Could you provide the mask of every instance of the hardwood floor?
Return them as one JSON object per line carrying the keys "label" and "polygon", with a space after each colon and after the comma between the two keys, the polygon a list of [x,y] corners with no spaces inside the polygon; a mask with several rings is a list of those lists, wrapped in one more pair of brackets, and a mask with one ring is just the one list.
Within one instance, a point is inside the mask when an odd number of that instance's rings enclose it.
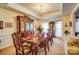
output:
{"label": "hardwood floor", "polygon": [[[54,43],[51,47],[50,45],[50,51],[47,52],[48,55],[65,55],[64,46],[64,41],[63,40],[54,38]],[[3,50],[2,50],[0,54],[3,55],[15,55],[15,50],[14,46],[12,47],[7,48]],[[40,49],[39,53],[38,51],[39,55],[44,55],[44,49]],[[31,55],[30,53],[29,55]]]}

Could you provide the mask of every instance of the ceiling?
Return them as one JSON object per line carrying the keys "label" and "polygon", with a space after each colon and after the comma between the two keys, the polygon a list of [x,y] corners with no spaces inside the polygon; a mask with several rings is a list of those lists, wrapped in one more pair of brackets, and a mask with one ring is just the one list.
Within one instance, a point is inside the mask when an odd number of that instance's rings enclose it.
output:
{"label": "ceiling", "polygon": [[[42,20],[42,19],[45,20],[49,20],[49,19],[53,21],[54,20],[58,19],[63,15],[65,15],[71,13],[71,12],[76,5],[78,3],[62,3],[64,4],[60,3],[4,3],[4,4],[4,8],[8,7],[7,10],[9,9],[11,12],[11,10],[15,12],[16,11],[21,13],[21,12],[25,14],[27,14]],[[44,8],[44,11],[40,11],[42,7],[43,10]],[[3,5],[3,4],[0,3],[0,6]],[[43,13],[42,17],[41,14],[41,13]],[[5,7],[5,5],[6,5],[6,6]],[[11,9],[10,10],[10,8],[11,8]],[[34,16],[34,14],[35,14],[35,15]]]}
{"label": "ceiling", "polygon": [[62,5],[59,3],[21,3],[19,4],[26,8],[34,12],[36,12],[40,17],[43,12],[43,15],[42,16],[52,13],[59,11],[63,10],[62,9]]}
{"label": "ceiling", "polygon": [[[15,11],[21,12],[25,14],[26,14],[30,15],[42,20],[42,19],[45,20],[50,20],[54,21],[62,16],[62,3],[7,3],[5,4],[4,2],[4,6],[3,4],[0,4],[0,7],[2,5],[5,7],[3,8],[9,7],[7,9],[8,11],[8,9],[14,11],[12,10],[13,8],[15,13]],[[42,7],[42,11],[41,9]],[[10,8],[11,8],[12,9],[10,9]],[[37,16],[38,16],[39,17],[37,17]]]}
{"label": "ceiling", "polygon": [[[7,10],[14,11],[15,12],[19,12],[25,14],[27,14],[34,17],[42,20],[42,19],[46,21],[46,20],[50,20],[55,21],[57,19],[58,19],[63,15],[65,15],[71,13],[73,9],[77,4],[78,3],[62,3],[64,4],[60,3],[0,3],[0,8],[2,6],[3,7]],[[78,12],[79,8],[78,10],[77,8],[77,14]],[[42,7],[43,10],[41,10]],[[7,9],[7,7],[8,7],[8,8]],[[41,14],[42,14],[42,15],[41,16]]]}
{"label": "ceiling", "polygon": [[[21,13],[30,15],[31,16],[38,18],[38,19],[49,20],[53,20],[51,21],[58,19],[63,15],[65,15],[71,13],[73,9],[77,4],[78,3],[62,3],[64,4],[60,3],[0,3],[0,7],[2,7],[6,9],[7,10]],[[78,7],[76,14],[79,13],[78,9],[79,11],[79,9]],[[42,7],[43,10],[41,10]],[[42,17],[41,15],[42,13]],[[20,11],[20,9],[21,9],[21,10]],[[37,17],[37,16],[38,16],[39,17]]]}

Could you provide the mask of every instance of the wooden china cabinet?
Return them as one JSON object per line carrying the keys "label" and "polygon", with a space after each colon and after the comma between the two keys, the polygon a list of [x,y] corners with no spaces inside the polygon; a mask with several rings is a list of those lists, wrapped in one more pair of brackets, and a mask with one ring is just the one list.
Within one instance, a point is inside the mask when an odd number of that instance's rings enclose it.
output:
{"label": "wooden china cabinet", "polygon": [[31,30],[33,34],[34,28],[34,20],[29,17],[24,15],[25,16],[22,16],[18,15],[17,18],[17,32],[20,32],[18,33],[22,32],[24,37],[25,35],[26,37],[26,33],[29,29],[30,32]]}

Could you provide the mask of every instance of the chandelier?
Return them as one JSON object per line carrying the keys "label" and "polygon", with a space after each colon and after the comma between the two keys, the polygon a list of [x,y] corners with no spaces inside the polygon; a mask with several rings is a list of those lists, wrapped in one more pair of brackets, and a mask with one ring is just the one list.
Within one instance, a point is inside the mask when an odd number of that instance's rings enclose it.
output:
{"label": "chandelier", "polygon": [[46,9],[44,4],[40,4],[39,9],[38,7],[38,12],[41,17],[44,16],[45,12],[46,14]]}

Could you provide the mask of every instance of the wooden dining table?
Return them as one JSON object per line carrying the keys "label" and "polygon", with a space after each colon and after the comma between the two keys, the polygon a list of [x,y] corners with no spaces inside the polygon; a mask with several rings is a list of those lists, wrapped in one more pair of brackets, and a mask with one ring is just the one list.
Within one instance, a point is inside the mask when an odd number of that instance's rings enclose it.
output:
{"label": "wooden dining table", "polygon": [[[38,47],[44,47],[45,53],[46,56],[47,54],[46,48],[47,44],[47,37],[43,37],[33,36],[31,38],[23,37],[21,38],[23,42],[28,43],[32,45],[32,48],[34,48],[34,51],[33,51],[36,56],[38,53]],[[49,47],[48,48],[49,50]]]}

